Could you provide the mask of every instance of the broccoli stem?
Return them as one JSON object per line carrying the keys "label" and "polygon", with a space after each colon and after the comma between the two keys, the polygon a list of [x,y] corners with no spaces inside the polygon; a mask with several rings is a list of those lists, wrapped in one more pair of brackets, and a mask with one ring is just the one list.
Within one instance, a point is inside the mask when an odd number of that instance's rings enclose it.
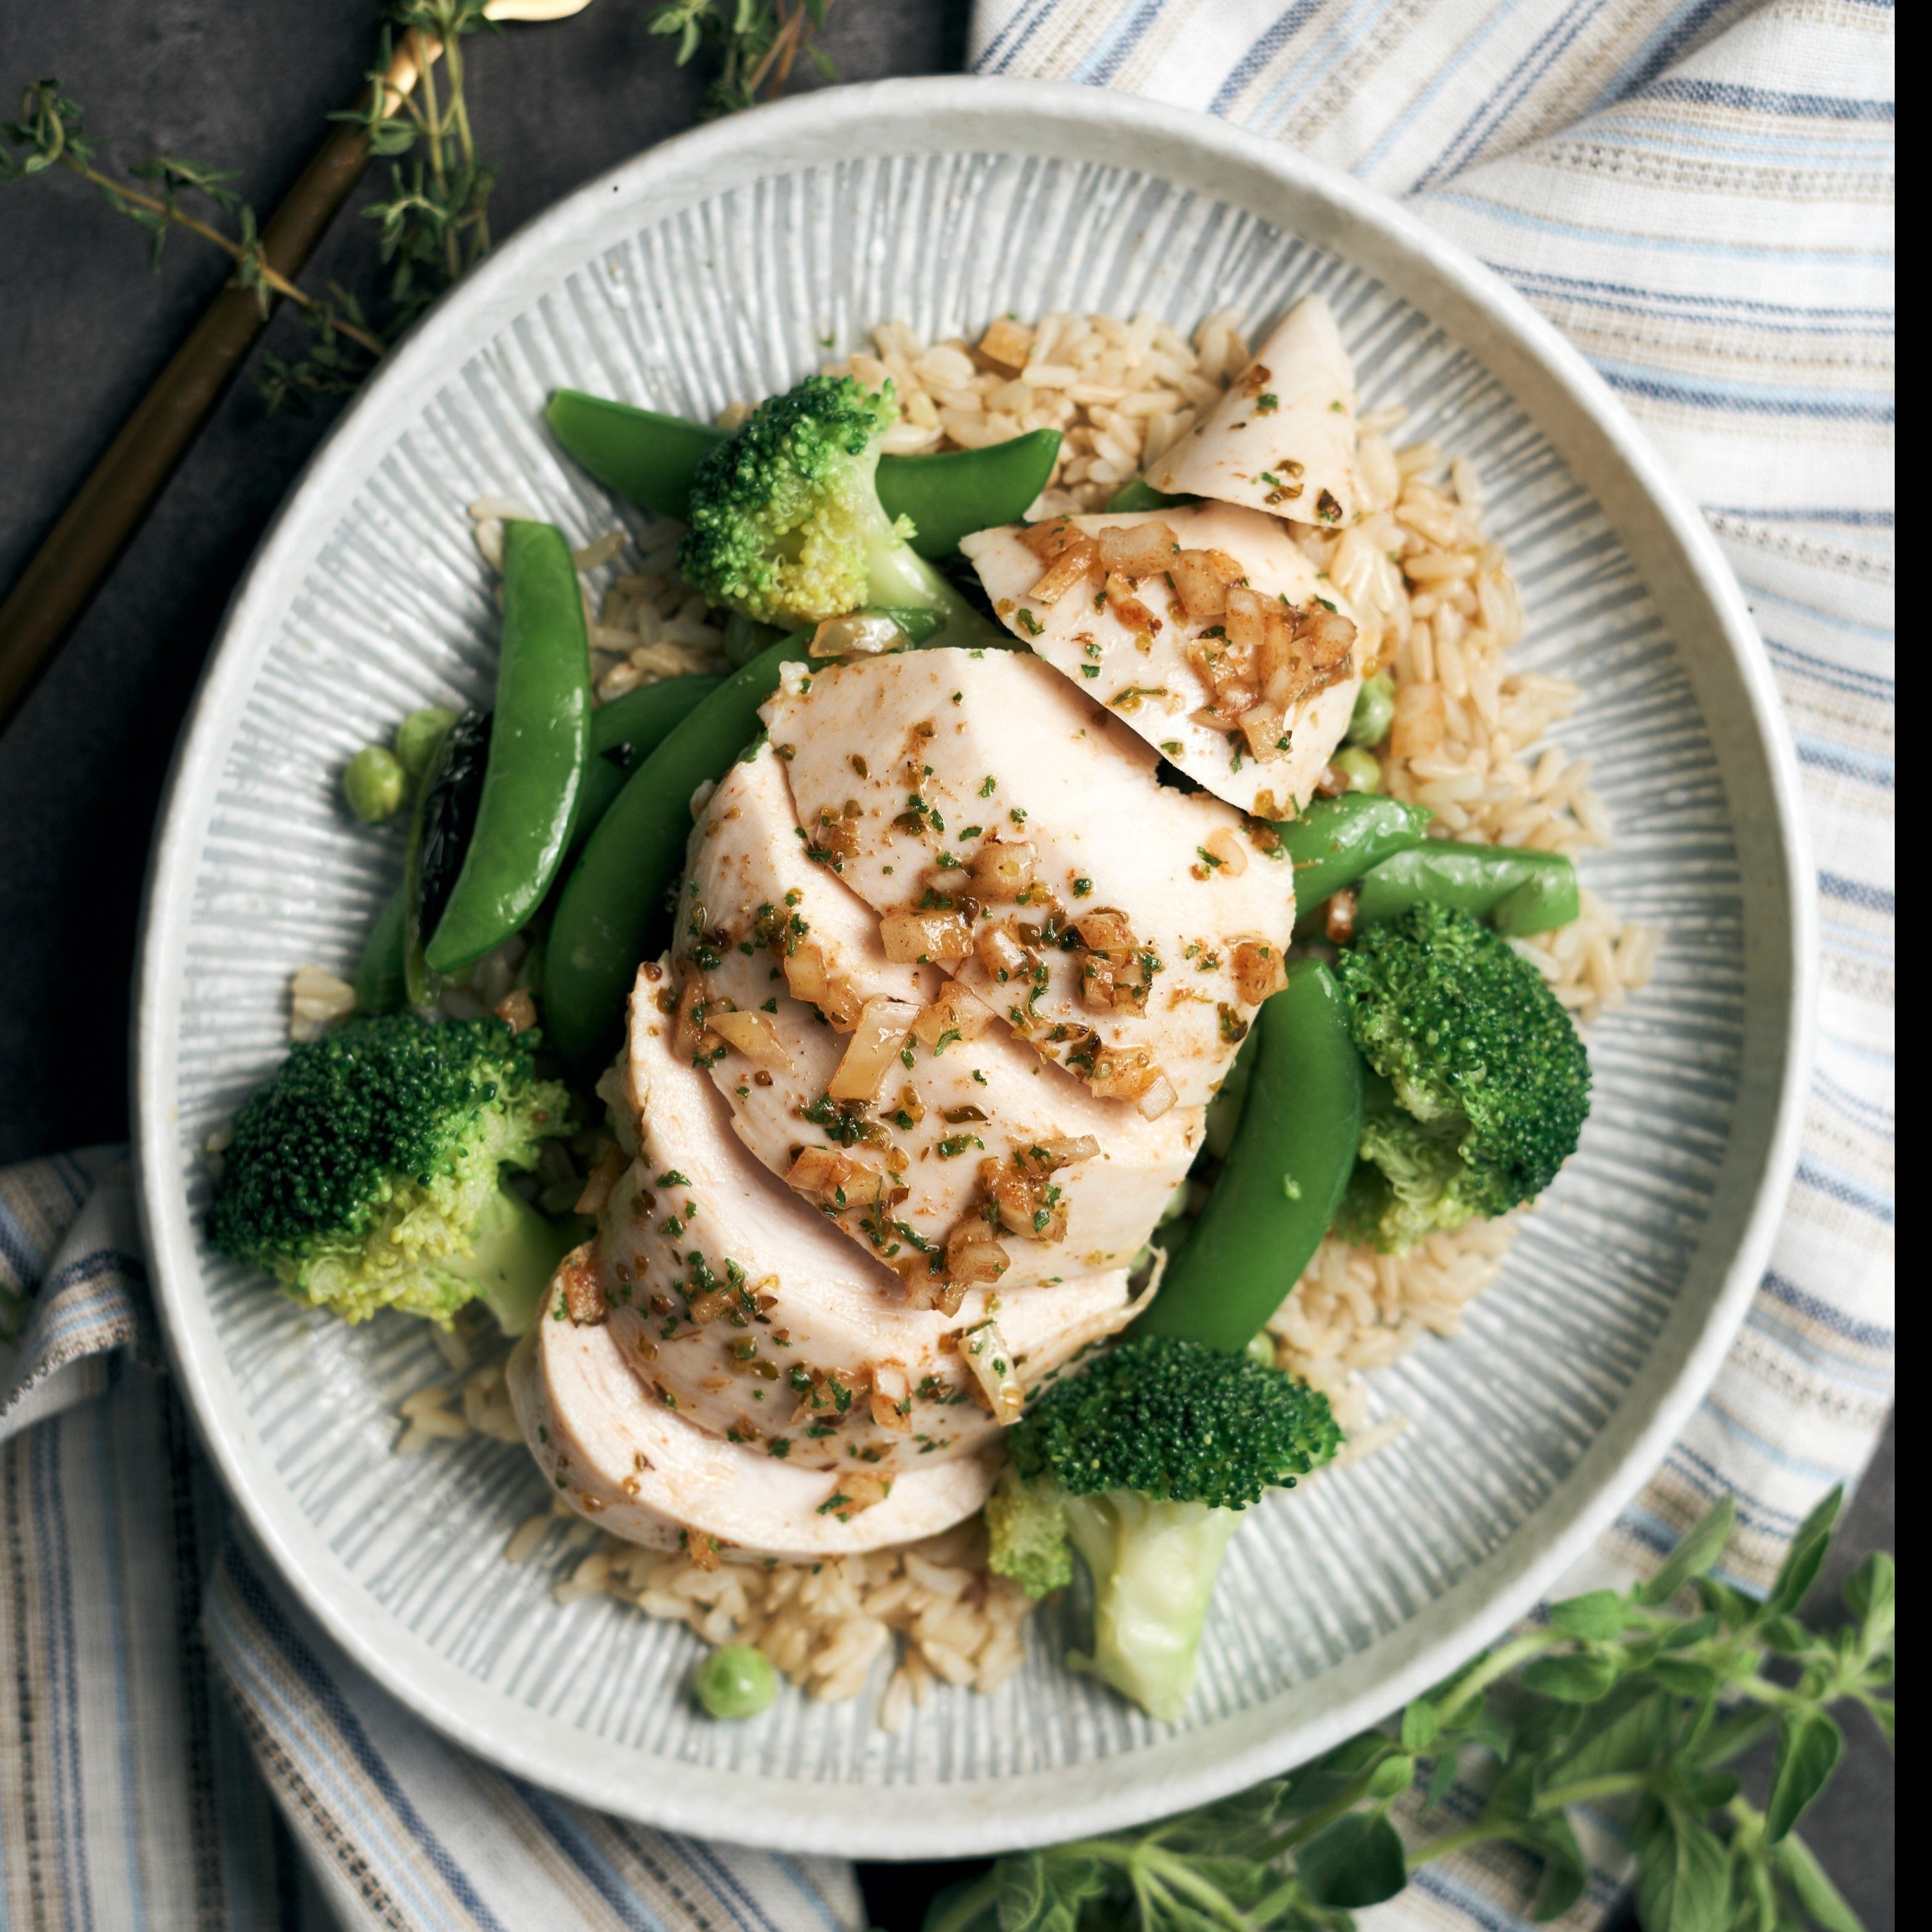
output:
{"label": "broccoli stem", "polygon": [[1228,1544],[1242,1521],[1242,1511],[1196,1502],[1166,1502],[1123,1490],[1096,1496],[1067,1496],[1064,1502],[1069,1534],[1090,1571],[1094,1586],[1094,1648],[1091,1657],[1070,1654],[1069,1665],[1099,1676],[1162,1721],[1178,1721],[1193,1686],[1198,1643]]}
{"label": "broccoli stem", "polygon": [[926,642],[934,646],[952,646],[969,648],[1010,646],[1010,639],[962,598],[944,576],[902,538],[883,515],[867,547],[867,602],[872,606],[933,610],[940,616],[940,626]]}
{"label": "broccoli stem", "polygon": [[483,1208],[476,1226],[472,1252],[452,1257],[441,1264],[445,1273],[476,1282],[479,1295],[507,1336],[520,1336],[531,1327],[556,1267],[580,1238],[576,1216],[562,1226],[551,1222],[508,1186],[500,1184]]}

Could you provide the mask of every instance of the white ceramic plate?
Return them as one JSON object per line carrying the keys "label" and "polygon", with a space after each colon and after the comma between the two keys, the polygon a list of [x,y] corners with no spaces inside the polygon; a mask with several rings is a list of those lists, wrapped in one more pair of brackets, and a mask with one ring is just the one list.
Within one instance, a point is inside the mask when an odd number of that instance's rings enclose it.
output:
{"label": "white ceramic plate", "polygon": [[[1790,1170],[1806,1054],[1811,921],[1792,807],[1797,787],[1760,646],[1703,527],[1582,359],[1486,271],[1351,181],[1210,120],[1085,88],[937,79],[820,93],[701,130],[650,152],[573,195],[509,243],[406,343],[344,416],[279,516],[236,600],[180,753],[151,880],[138,1018],[139,1144],[151,1256],[179,1377],[232,1493],[295,1590],[360,1664],[441,1731],[538,1783],[659,1825],[772,1846],[897,1857],[968,1854],[1118,1826],[1209,1798],[1304,1758],[1402,1702],[1523,1611],[1651,1470],[1716,1366],[1759,1273]],[[1654,987],[1592,1034],[1598,1100],[1582,1149],[1454,1342],[1431,1343],[1377,1378],[1377,1404],[1414,1424],[1391,1448],[1263,1508],[1232,1548],[1187,1720],[1160,1726],[1057,1664],[1069,1612],[1035,1619],[1024,1673],[990,1698],[940,1689],[896,1737],[874,1727],[872,1698],[826,1707],[790,1694],[752,1724],[710,1723],[686,1694],[695,1640],[603,1598],[554,1605],[555,1561],[510,1568],[499,1552],[545,1490],[520,1448],[476,1438],[396,1458],[395,1402],[440,1370],[426,1334],[400,1317],[355,1329],[302,1312],[201,1244],[200,1144],[284,1052],[286,982],[304,961],[346,971],[399,863],[394,836],[355,826],[335,802],[340,764],[412,706],[477,700],[489,688],[496,625],[464,506],[488,491],[526,497],[584,542],[625,514],[557,454],[539,424],[545,392],[563,382],[698,416],[773,391],[896,316],[927,337],[1052,309],[1153,310],[1183,326],[1228,302],[1262,325],[1308,288],[1325,290],[1354,354],[1366,406],[1408,403],[1411,425],[1475,461],[1529,613],[1518,663],[1580,679],[1588,696],[1564,742],[1591,756],[1622,837],[1585,874],[1624,912],[1670,928]]]}

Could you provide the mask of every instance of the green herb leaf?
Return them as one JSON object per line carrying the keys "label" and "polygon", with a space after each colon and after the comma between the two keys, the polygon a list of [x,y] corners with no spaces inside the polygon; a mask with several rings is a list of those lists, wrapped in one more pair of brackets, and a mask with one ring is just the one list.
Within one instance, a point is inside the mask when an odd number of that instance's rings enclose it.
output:
{"label": "green herb leaf", "polygon": [[1724,1842],[1700,1820],[1680,1807],[1653,1804],[1640,1817],[1639,1832],[1634,1834],[1638,1858],[1637,1909],[1644,1932],[1730,1932],[1730,1859]]}
{"label": "green herb leaf", "polygon": [[1836,1722],[1823,1711],[1814,1709],[1786,1712],[1780,1721],[1778,1748],[1766,1821],[1766,1837],[1773,1844],[1787,1835],[1835,1771],[1844,1748],[1844,1736]]}
{"label": "green herb leaf", "polygon": [[1400,1838],[1385,1817],[1377,1813],[1346,1813],[1300,1847],[1295,1853],[1295,1872],[1311,1898],[1321,1905],[1348,1910],[1364,1908],[1385,1901],[1400,1892],[1408,1882],[1406,1858]]}
{"label": "green herb leaf", "polygon": [[1563,1916],[1580,1900],[1588,1884],[1589,1869],[1573,1828],[1566,1818],[1559,1815],[1543,1820],[1533,1846],[1544,1858],[1544,1872],[1529,1912],[1534,1922],[1545,1923]]}
{"label": "green herb leaf", "polygon": [[1823,1498],[1800,1526],[1764,1606],[1766,1616],[1774,1616],[1797,1610],[1815,1580],[1828,1552],[1833,1529],[1844,1503],[1844,1487],[1838,1485]]}
{"label": "green herb leaf", "polygon": [[1728,1541],[1735,1522],[1735,1502],[1729,1495],[1720,1499],[1684,1536],[1663,1566],[1642,1591],[1640,1600],[1646,1606],[1664,1605],[1686,1583],[1709,1570],[1718,1559]]}
{"label": "green herb leaf", "polygon": [[1523,1668],[1521,1680],[1527,1688],[1565,1703],[1591,1704],[1606,1696],[1617,1682],[1618,1673],[1615,1660],[1600,1653],[1581,1652],[1547,1656],[1534,1659]]}
{"label": "green herb leaf", "polygon": [[1405,1749],[1418,1752],[1433,1741],[1440,1730],[1440,1715],[1434,1706],[1424,1700],[1412,1702],[1405,1709],[1401,1720],[1400,1741]]}
{"label": "green herb leaf", "polygon": [[1622,1631],[1625,1614],[1624,1599],[1618,1593],[1605,1588],[1552,1604],[1549,1619],[1558,1628],[1581,1638],[1599,1641],[1613,1640]]}
{"label": "green herb leaf", "polygon": [[1892,1558],[1885,1552],[1874,1552],[1857,1568],[1844,1586],[1843,1598],[1846,1608],[1860,1624],[1862,1642],[1868,1653],[1877,1652],[1891,1642],[1895,1619],[1895,1568]]}

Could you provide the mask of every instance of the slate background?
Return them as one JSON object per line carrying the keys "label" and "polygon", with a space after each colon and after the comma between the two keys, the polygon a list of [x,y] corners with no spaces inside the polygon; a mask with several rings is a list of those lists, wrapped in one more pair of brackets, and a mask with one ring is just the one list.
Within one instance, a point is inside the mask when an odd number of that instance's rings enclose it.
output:
{"label": "slate background", "polygon": [[[327,416],[266,418],[245,376],[219,410],[65,650],[0,742],[0,1161],[126,1135],[127,1015],[139,897],[159,796],[177,729],[224,607],[265,524],[327,426]],[[64,0],[56,8],[0,0],[0,95],[32,76],[58,74],[118,165],[167,151],[238,170],[235,187],[266,214],[320,138],[324,116],[353,98],[373,44],[371,0]],[[158,277],[146,272],[144,236],[64,176],[0,194],[0,585],[8,585],[224,278],[221,260],[191,236],[171,239]],[[472,45],[470,94],[483,150],[506,161],[492,211],[500,238],[584,179],[692,122],[703,82],[647,32],[649,0],[601,0],[581,19]],[[1807,1835],[1874,1932],[1890,1932],[1894,1850],[1892,1763],[1870,1725],[1857,1722],[1848,1765],[1806,1826]],[[847,80],[956,70],[962,64],[970,0],[837,0],[824,43]],[[1894,1459],[1889,1437],[1847,1525],[1840,1571],[1866,1549],[1894,1545]],[[868,1868],[863,1876],[884,1932],[914,1927],[938,1869]],[[346,212],[304,278],[367,289],[369,238]],[[296,353],[302,332],[285,320],[269,332],[269,347]]]}

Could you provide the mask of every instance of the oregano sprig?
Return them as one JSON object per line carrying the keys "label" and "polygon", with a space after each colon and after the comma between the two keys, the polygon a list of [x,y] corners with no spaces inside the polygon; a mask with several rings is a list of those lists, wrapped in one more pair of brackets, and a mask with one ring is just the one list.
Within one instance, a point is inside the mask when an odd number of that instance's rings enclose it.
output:
{"label": "oregano sprig", "polygon": [[[926,1932],[1344,1932],[1354,1912],[1394,1897],[1418,1865],[1487,1841],[1512,1844],[1541,1864],[1532,1918],[1558,1918],[1582,1897],[1589,1871],[1569,1814],[1576,1805],[1606,1808],[1626,1822],[1636,1864],[1636,1909],[1646,1932],[1859,1932],[1859,1922],[1794,1829],[1835,1769],[1844,1744],[1833,1708],[1858,1704],[1892,1737],[1895,1580],[1891,1558],[1873,1555],[1845,1586],[1846,1624],[1828,1632],[1810,1628],[1798,1612],[1822,1565],[1843,1498],[1835,1490],[1802,1525],[1769,1592],[1761,1601],[1712,1576],[1735,1521],[1728,1497],[1690,1530],[1650,1582],[1624,1592],[1601,1589],[1550,1605],[1547,1620],[1480,1655],[1388,1724],[1359,1735],[1289,1776],[1150,1827],[1001,1858],[984,1880],[944,1894],[928,1912]],[[1767,1802],[1761,1810],[1744,1798],[1732,1764],[1752,1744],[1774,1735],[1778,1745]],[[1392,1814],[1419,1787],[1421,1803],[1403,1807],[1410,1831],[1444,1814],[1451,1792],[1481,1793],[1465,1822],[1408,1844]],[[1687,1616],[1670,1606],[1688,1588],[1700,1607]]]}
{"label": "oregano sprig", "polygon": [[775,100],[785,91],[800,53],[806,54],[824,80],[836,80],[835,64],[812,37],[824,26],[832,0],[668,0],[651,18],[650,32],[676,38],[675,62],[685,67],[703,48],[714,56],[716,70],[707,88],[703,112],[706,118],[714,118],[754,106],[760,98]]}

